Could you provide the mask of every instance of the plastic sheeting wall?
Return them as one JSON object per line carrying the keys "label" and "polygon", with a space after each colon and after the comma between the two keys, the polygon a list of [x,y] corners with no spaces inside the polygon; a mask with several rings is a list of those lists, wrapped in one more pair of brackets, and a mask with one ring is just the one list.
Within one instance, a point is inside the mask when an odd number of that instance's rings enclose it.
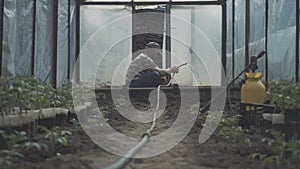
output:
{"label": "plastic sheeting wall", "polygon": [[[223,69],[222,68],[221,56],[222,42],[221,36],[222,30],[222,8],[219,4],[219,6],[196,6],[193,10],[193,18],[192,23],[196,26],[192,30],[192,39],[193,37],[192,49],[193,53],[192,58],[192,65],[197,68],[196,70],[198,74],[199,81],[201,85],[221,85],[222,76],[221,78]],[[198,31],[202,32],[203,36],[194,36]],[[205,65],[204,67],[200,68],[201,64]],[[204,74],[208,72],[208,74]],[[201,63],[198,62],[201,61]]]}
{"label": "plastic sheeting wall", "polygon": [[227,0],[227,5],[226,3],[227,9],[227,13],[226,17],[227,25],[227,33],[226,50],[227,52],[226,57],[227,61],[226,62],[226,67],[225,69],[227,70],[226,75],[226,81],[228,82],[232,79],[233,79],[232,65],[233,65],[232,48],[232,24],[229,23],[232,23],[232,17],[231,17],[233,12],[232,11],[232,0]]}
{"label": "plastic sheeting wall", "polygon": [[39,0],[41,1],[37,1],[36,22],[36,40],[35,53],[34,74],[45,82],[49,83],[53,83],[53,77],[52,72],[53,64],[53,35],[53,0]]}
{"label": "plastic sheeting wall", "polygon": [[172,56],[171,61],[172,65],[178,65],[186,62],[191,64],[193,68],[187,67],[182,67],[179,74],[175,76],[175,79],[179,85],[194,85],[198,86],[212,85],[212,86],[221,84],[221,73],[222,69],[221,56],[221,43],[222,21],[221,6],[196,6],[198,5],[190,6],[173,5],[171,9],[171,42]]}
{"label": "plastic sheeting wall", "polygon": [[[296,38],[295,34],[296,26],[296,11],[295,13],[296,0],[269,0],[268,21],[268,40],[267,38],[268,48],[267,52],[268,56],[268,80],[276,81],[281,80],[295,80],[295,46]],[[250,23],[249,46],[249,56],[256,55],[261,51],[266,49],[265,42],[265,37],[266,19],[265,21],[266,0],[250,0]],[[245,0],[235,0],[234,8],[235,6],[234,42],[235,53],[234,58],[235,62],[234,65],[234,75],[237,75],[245,66]],[[232,0],[227,2],[228,20],[228,28],[232,31],[231,27],[232,21],[230,16],[232,15]],[[232,50],[227,48],[227,72],[232,72],[232,63],[228,63],[228,61],[232,61]],[[263,58],[258,61],[259,71],[263,71],[263,76],[262,80],[266,80],[265,74],[266,70],[265,65],[265,59]],[[227,36],[229,45],[232,46],[232,40],[231,36]]]}
{"label": "plastic sheeting wall", "polygon": [[58,9],[58,40],[57,47],[58,45],[57,54],[58,52],[57,59],[57,86],[60,86],[68,77],[68,53],[69,55],[68,46],[68,0],[59,0]]}
{"label": "plastic sheeting wall", "polygon": [[[249,40],[250,45],[249,48],[249,56],[254,56],[258,54],[262,51],[266,49],[265,44],[265,32],[266,24],[265,5],[266,1],[264,0],[254,0],[250,1],[250,15],[251,13],[250,20],[250,30],[249,35],[250,33]],[[259,60],[258,65],[258,70],[256,71],[263,72],[262,80],[266,80],[265,67],[265,56]]]}
{"label": "plastic sheeting wall", "polygon": [[[34,75],[39,78],[44,82],[53,83],[53,69],[54,65],[53,60],[53,10],[54,0],[36,0],[36,13],[35,32],[33,32],[33,23],[34,0],[25,0],[21,1],[17,0],[5,0],[1,1],[4,5],[3,37],[2,64],[2,76],[14,76],[18,74],[31,74],[32,70],[32,55],[33,33],[35,34],[34,59]],[[57,44],[57,86],[60,86],[67,78],[68,72],[68,0],[58,0],[58,24],[57,31],[58,35]],[[70,0],[71,4],[71,41],[70,46],[71,56],[70,73],[72,73],[75,61],[75,10],[76,0]]]}
{"label": "plastic sheeting wall", "polygon": [[[235,49],[234,56],[233,56],[235,61],[234,68],[234,75],[236,75],[244,69],[245,63],[245,19],[245,1],[243,0],[235,0],[235,6],[234,4],[235,9],[235,13],[234,20],[235,20],[234,27],[234,47]],[[228,69],[227,72],[229,71]]]}
{"label": "plastic sheeting wall", "polygon": [[3,37],[2,64],[3,67],[2,72],[2,76],[14,76],[17,74],[30,74],[31,70],[31,58],[32,38],[33,2],[31,1],[23,1],[5,0],[1,2],[4,3]]}
{"label": "plastic sheeting wall", "polygon": [[[0,3],[4,3],[3,24],[2,76],[13,76],[17,74],[31,74],[32,63],[33,13],[34,9],[33,4],[34,0],[4,0]],[[296,9],[295,11],[296,0],[269,0],[268,19],[268,37],[267,41],[268,45],[268,80],[274,80],[295,79],[295,40]],[[36,25],[34,53],[34,74],[45,82],[53,83],[53,30],[53,0],[36,0]],[[235,0],[235,5],[231,4],[233,0],[227,0],[227,63],[226,67],[227,73],[227,80],[229,81],[243,69],[245,65],[245,0]],[[68,46],[67,30],[68,16],[68,0],[59,0],[58,16],[57,69],[57,86],[61,85],[64,80],[68,78],[68,74],[73,75],[73,69],[76,60],[75,47],[76,19],[75,21],[76,11],[75,6],[77,0],[71,0],[70,27],[71,34],[70,39],[70,46]],[[250,34],[249,55],[256,55],[262,50],[266,49],[265,43],[266,39],[265,29],[266,25],[265,16],[265,6],[266,0],[250,0]],[[178,12],[179,16],[190,20],[194,25],[203,26],[202,21],[207,21],[211,20],[211,16],[201,19],[200,14],[202,9],[178,9],[172,8],[172,14]],[[101,20],[105,21],[131,12],[131,9],[123,10],[127,12],[110,10],[106,5],[106,10],[102,9]],[[112,74],[112,69],[104,67],[101,68],[106,77],[101,82],[107,81]],[[259,61],[259,71],[264,72],[263,80],[266,79],[265,58]],[[122,42],[120,48],[124,48],[125,56],[131,49],[129,38],[127,42]],[[186,39],[188,42],[186,48],[195,47],[196,42],[191,35]],[[195,50],[190,51],[186,50],[183,53],[187,52],[189,58],[185,58],[188,62],[192,63]],[[232,19],[234,20],[234,49],[235,53],[232,57]],[[103,61],[107,63],[117,61],[113,59],[115,54],[110,53],[112,57],[107,57]],[[190,17],[179,14],[181,10],[186,10]],[[177,80],[187,84],[191,82],[191,78],[183,80]],[[70,55],[70,72],[67,72],[68,68],[68,55]],[[172,47],[176,55],[176,42],[174,41]],[[232,7],[235,9],[235,16],[232,18]],[[173,64],[182,63],[178,60],[173,60]],[[206,27],[209,29],[217,27],[211,25]],[[200,69],[204,67],[203,65],[196,65]],[[234,59],[234,70],[232,70],[232,63]],[[219,34],[221,29],[215,29]],[[102,15],[104,13],[112,17]],[[131,30],[128,26],[125,30]],[[81,40],[84,40],[84,34]],[[68,47],[70,47],[70,54],[68,48]],[[175,30],[170,31],[175,33]]]}
{"label": "plastic sheeting wall", "polygon": [[290,80],[295,78],[295,47],[296,37],[295,33],[296,27],[295,25],[296,21],[296,15],[295,11],[296,1],[292,0],[278,0],[274,1],[270,1],[269,20],[269,31],[268,48],[269,58],[268,56],[269,68],[269,80]]}
{"label": "plastic sheeting wall", "polygon": [[132,57],[131,55],[132,47],[131,48],[132,40],[132,12],[130,8],[126,6],[99,6],[81,6],[80,11],[80,81],[90,83],[94,83],[94,79],[97,85],[109,85],[113,82],[113,85],[124,85],[127,70]]}

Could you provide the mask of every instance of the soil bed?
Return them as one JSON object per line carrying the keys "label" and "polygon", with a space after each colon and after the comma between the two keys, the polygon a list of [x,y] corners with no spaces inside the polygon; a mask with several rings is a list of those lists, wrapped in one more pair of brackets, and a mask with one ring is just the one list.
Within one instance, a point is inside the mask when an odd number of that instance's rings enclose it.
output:
{"label": "soil bed", "polygon": [[[249,158],[249,155],[256,152],[267,153],[273,150],[270,147],[262,143],[260,135],[244,134],[239,138],[228,139],[222,136],[218,135],[219,130],[215,131],[212,137],[206,142],[200,145],[198,140],[205,118],[205,114],[201,114],[198,118],[189,133],[180,143],[170,150],[162,154],[153,157],[133,159],[126,168],[131,169],[182,169],[182,168],[197,169],[276,169],[276,166],[264,163],[259,160]],[[85,133],[78,122],[65,124],[64,129],[72,132],[72,134],[68,139],[69,143],[67,146],[57,145],[51,152],[35,151],[27,152],[24,160],[15,162],[12,168],[25,169],[82,169],[98,169],[106,167],[117,161],[120,157],[112,154],[104,150],[93,142]],[[109,97],[98,97],[98,104],[102,111],[109,112],[104,115],[108,120],[109,125],[118,131],[129,136],[136,137],[141,136],[152,124],[135,123],[128,120],[118,113]],[[180,106],[180,99],[176,96],[168,96],[168,101],[165,110],[157,120],[157,125],[152,135],[156,135],[169,128],[173,123],[176,120]],[[146,109],[149,103],[146,101],[131,100],[135,107],[139,109]],[[250,140],[251,144],[240,142],[246,138]],[[41,139],[36,141],[43,141],[42,137]]]}

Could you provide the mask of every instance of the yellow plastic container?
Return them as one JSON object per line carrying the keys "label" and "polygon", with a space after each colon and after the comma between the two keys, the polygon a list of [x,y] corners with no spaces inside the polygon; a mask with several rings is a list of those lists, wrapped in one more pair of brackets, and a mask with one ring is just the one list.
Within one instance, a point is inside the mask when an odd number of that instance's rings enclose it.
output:
{"label": "yellow plastic container", "polygon": [[246,74],[247,79],[246,81],[243,85],[241,89],[241,101],[243,102],[252,103],[263,104],[265,100],[266,96],[266,90],[264,85],[261,81],[260,79],[262,75],[262,73],[260,72],[255,72],[251,73],[249,72],[247,73]]}

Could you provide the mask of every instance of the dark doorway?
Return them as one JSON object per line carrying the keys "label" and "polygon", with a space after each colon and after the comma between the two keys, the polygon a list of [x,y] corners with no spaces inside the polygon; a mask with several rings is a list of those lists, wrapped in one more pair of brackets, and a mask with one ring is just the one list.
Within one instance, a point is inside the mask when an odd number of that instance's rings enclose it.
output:
{"label": "dark doorway", "polygon": [[[161,49],[163,46],[164,32],[165,8],[158,8],[156,9],[140,9],[136,10],[136,14],[143,13],[143,15],[135,15],[133,18],[133,35],[132,39],[133,43],[132,50],[133,48],[133,59],[139,54],[142,49],[144,49],[147,43],[152,41],[156,42],[160,45]],[[159,58],[161,59],[154,60],[156,64],[160,67],[162,67],[162,57]]]}

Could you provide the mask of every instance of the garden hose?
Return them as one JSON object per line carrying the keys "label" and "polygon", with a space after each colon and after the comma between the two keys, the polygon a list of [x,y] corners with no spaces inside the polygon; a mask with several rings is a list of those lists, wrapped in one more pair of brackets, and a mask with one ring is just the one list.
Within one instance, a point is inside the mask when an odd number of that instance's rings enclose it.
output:
{"label": "garden hose", "polygon": [[[151,134],[154,129],[156,125],[157,112],[159,108],[160,95],[160,91],[161,87],[165,86],[169,86],[171,84],[171,80],[174,79],[175,73],[172,73],[170,81],[165,85],[160,85],[158,86],[157,101],[156,108],[153,114],[153,121],[151,126],[143,135],[141,140],[137,145],[127,152],[127,154],[118,161],[112,165],[104,169],[121,169],[126,167],[126,166],[132,159],[143,147],[148,141],[148,140],[151,136]],[[218,96],[224,92],[229,90],[230,85],[232,85],[236,79],[237,80],[240,76],[240,75],[250,68],[253,70],[257,69],[257,60],[265,54],[265,51],[261,51],[257,56],[253,56],[252,60],[251,58],[251,63],[245,67],[245,69],[241,72],[233,79],[231,81],[226,87],[224,90],[222,90],[214,96],[211,100],[217,99],[217,95]],[[199,109],[199,113],[203,113],[208,110],[212,102],[208,102],[208,103]],[[188,63],[184,63],[176,67],[180,68],[185,65],[188,65]],[[231,101],[229,101],[230,109],[232,109],[231,105]]]}
{"label": "garden hose", "polygon": [[[154,129],[156,125],[157,116],[157,112],[159,108],[160,96],[160,91],[161,87],[166,87],[170,85],[171,84],[171,80],[165,85],[160,85],[158,86],[157,95],[157,99],[156,108],[153,114],[153,119],[151,127],[144,133],[140,142],[134,147],[127,152],[125,156],[124,156],[119,160],[115,163],[110,166],[105,168],[106,169],[121,169],[126,167],[126,166],[132,159],[144,146],[148,141],[148,140],[151,136],[151,134]],[[186,63],[185,63],[178,66],[177,66],[178,68],[183,66],[188,64]],[[173,79],[175,75],[175,73],[174,72],[171,76],[171,79]]]}

